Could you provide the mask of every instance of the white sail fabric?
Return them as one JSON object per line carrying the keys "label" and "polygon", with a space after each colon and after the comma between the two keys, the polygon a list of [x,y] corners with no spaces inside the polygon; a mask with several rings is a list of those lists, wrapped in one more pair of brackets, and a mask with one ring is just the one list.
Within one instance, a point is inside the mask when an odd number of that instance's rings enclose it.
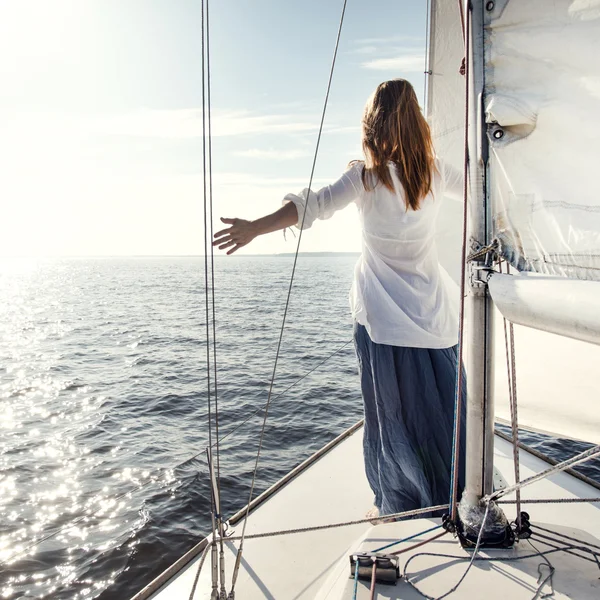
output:
{"label": "white sail fabric", "polygon": [[600,122],[598,110],[600,101],[600,0],[507,0],[495,2],[495,9],[487,14],[485,53],[485,107],[490,143],[489,186],[493,212],[495,235],[502,241],[502,253],[517,269],[583,279],[600,280],[600,197],[598,182],[598,165],[600,158]]}
{"label": "white sail fabric", "polygon": [[[438,155],[457,169],[463,170],[464,142],[464,113],[465,85],[464,78],[459,71],[464,52],[464,45],[458,3],[441,0],[431,0],[430,29],[427,93],[427,106],[426,115],[431,128],[435,148]],[[452,201],[444,201],[437,221],[437,242],[440,249],[440,262],[456,283],[460,281],[461,237],[462,225],[462,205]]]}
{"label": "white sail fabric", "polygon": [[[597,184],[600,131],[600,67],[596,58],[600,52],[600,0],[505,0],[496,2],[494,10],[488,14],[485,36],[485,106],[490,146],[488,177],[495,236],[502,242],[502,254],[516,269],[590,280],[600,280],[600,195]],[[515,327],[516,339],[519,422],[527,426],[596,443],[600,443],[600,393],[596,373],[600,360],[600,347],[523,327]],[[510,419],[502,321],[497,313],[496,334],[496,416]]]}
{"label": "white sail fabric", "polygon": [[[595,279],[594,252],[600,256],[598,242],[600,194],[596,192],[594,159],[600,134],[596,105],[600,107],[600,79],[594,77],[600,40],[600,0],[577,1],[497,0],[497,18],[490,21],[487,39],[486,105],[488,119],[502,124],[503,138],[491,140],[490,189],[494,201],[496,233],[503,240],[505,255],[521,268]],[[600,443],[600,392],[595,373],[600,363],[600,347],[521,327],[515,327],[516,343],[519,421],[522,426],[544,430],[559,435]],[[457,3],[432,0],[427,114],[438,154],[458,168],[462,168],[464,131],[464,80],[459,71],[464,46]],[[440,261],[455,281],[459,282],[462,208],[458,203],[445,201],[438,222]],[[502,316],[497,312],[495,330],[496,416],[510,420]],[[553,100],[548,99],[553,90],[560,92]],[[578,260],[572,268],[567,260]]]}

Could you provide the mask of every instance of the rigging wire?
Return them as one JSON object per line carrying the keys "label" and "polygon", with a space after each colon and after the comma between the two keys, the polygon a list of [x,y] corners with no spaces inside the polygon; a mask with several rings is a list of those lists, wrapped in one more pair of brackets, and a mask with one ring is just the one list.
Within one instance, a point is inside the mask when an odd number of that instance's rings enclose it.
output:
{"label": "rigging wire", "polygon": [[219,415],[218,408],[217,351],[216,330],[215,287],[214,248],[212,242],[214,233],[213,214],[213,191],[212,168],[212,137],[211,114],[211,82],[210,59],[210,32],[209,9],[209,0],[206,0],[206,53],[207,57],[206,64],[207,108],[208,154],[209,190],[209,210],[210,238],[208,242],[210,248],[211,270],[211,297],[212,319],[213,361],[214,398],[215,404],[216,472],[218,487],[220,491]]}
{"label": "rigging wire", "polygon": [[[337,523],[305,527],[252,534],[246,535],[244,539],[256,539],[281,536],[282,535],[304,533],[344,527],[360,524],[370,523],[374,518],[370,517],[361,519]],[[449,504],[445,504],[385,515],[381,515],[378,519],[386,519],[401,520],[411,518],[418,515],[422,515],[429,512],[445,510],[449,508]],[[238,541],[242,540],[242,536],[233,536],[226,539],[229,541]]]}
{"label": "rigging wire", "polygon": [[[461,261],[460,296],[457,368],[455,388],[455,404],[450,493],[451,519],[456,522],[458,503],[458,487],[462,398],[463,386],[462,365],[464,342],[465,297],[466,281],[467,241],[468,211],[468,175],[469,161],[468,148],[469,84],[470,62],[469,56],[470,50],[470,37],[465,31],[462,0],[459,0],[459,6],[463,28],[463,35],[465,47],[465,98],[464,131],[463,189],[463,219]],[[470,4],[466,16],[466,28],[468,33],[470,26]]]}
{"label": "rigging wire", "polygon": [[482,502],[488,503],[497,499],[505,495],[532,484],[540,480],[565,470],[565,469],[587,461],[600,455],[600,445],[596,445],[585,451],[576,455],[571,458],[521,481],[517,484],[496,491],[483,497]]}
{"label": "rigging wire", "polygon": [[[218,435],[217,365],[216,352],[216,338],[214,280],[214,249],[212,245],[213,224],[212,171],[212,145],[210,91],[210,67],[209,0],[201,0],[201,54],[202,82],[201,86],[202,106],[202,130],[204,234],[205,319],[207,366],[207,408],[209,449],[207,455],[210,470],[212,473],[212,436],[211,383],[211,312],[210,308],[212,303],[212,335],[214,378],[216,455],[217,470],[220,466]],[[222,518],[220,514],[220,473],[218,469],[215,478],[211,478],[211,517],[212,531],[211,554],[213,596],[217,593],[218,580],[221,579],[221,595],[225,594],[224,547]],[[217,530],[219,534],[219,554],[217,557]],[[210,272],[209,269],[209,251],[210,253]],[[211,290],[209,295],[209,283]]]}
{"label": "rigging wire", "polygon": [[[511,420],[513,456],[513,463],[516,483],[520,483],[520,467],[519,450],[518,427],[517,398],[516,369],[515,344],[514,341],[514,329],[512,321],[507,328],[507,319],[503,317],[503,323],[507,366],[508,384]],[[520,488],[516,492],[516,523],[519,530],[521,527],[521,497]],[[502,274],[502,262],[500,262],[500,271]],[[511,267],[507,266],[508,274]]]}
{"label": "rigging wire", "polygon": [[[250,505],[252,498],[268,414],[277,367],[291,294],[305,219],[308,202],[307,198],[302,218],[287,295],[273,369],[258,446],[250,490],[249,499],[243,525],[242,537],[236,558],[231,587],[230,597],[233,598],[243,550],[243,545]],[[321,118],[309,181],[308,189],[311,189],[326,112],[340,40],[346,8],[347,0],[344,0],[340,18],[336,41]]]}
{"label": "rigging wire", "polygon": [[428,96],[429,86],[429,79],[432,73],[430,61],[431,56],[430,51],[431,23],[431,0],[427,0],[426,9],[426,23],[425,27],[426,31],[425,40],[425,53],[424,76],[424,88],[423,95],[424,93],[423,103],[424,111],[427,117],[429,116]]}
{"label": "rigging wire", "polygon": [[[296,380],[280,393],[274,396],[272,400],[275,400],[281,397],[324,364],[337,354],[347,347],[353,340],[349,340],[308,371],[302,376]],[[217,441],[221,443],[227,438],[236,432],[252,418],[266,408],[267,404],[266,403],[256,409],[243,421]]]}

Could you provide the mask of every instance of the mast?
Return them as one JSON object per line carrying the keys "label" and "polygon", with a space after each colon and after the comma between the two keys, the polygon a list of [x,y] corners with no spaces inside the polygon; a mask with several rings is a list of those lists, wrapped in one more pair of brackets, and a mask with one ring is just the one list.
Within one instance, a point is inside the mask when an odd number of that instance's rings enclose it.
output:
{"label": "mast", "polygon": [[[479,260],[469,263],[466,275],[466,314],[469,327],[466,338],[468,351],[467,370],[466,479],[465,500],[472,505],[477,503],[480,498],[492,492],[494,411],[493,304],[485,282],[485,256]],[[470,78],[469,85],[470,103],[468,132],[469,160],[470,213],[468,237],[471,249],[476,250],[489,244],[491,240],[491,221],[487,198],[487,169],[488,149],[483,110],[484,76],[483,35],[483,0],[472,0],[471,27],[467,35],[471,35]]]}
{"label": "mast", "polygon": [[[493,493],[494,411],[494,304],[488,290],[487,281],[491,267],[489,255],[479,258],[467,264],[465,310],[468,328],[465,338],[468,355],[467,362],[466,483],[459,509],[462,534],[472,540],[484,529],[480,539],[482,544],[495,544],[504,537],[507,525],[506,517],[495,504],[489,511],[481,502],[482,497]],[[465,17],[465,23],[471,23],[465,35],[470,36],[468,143],[469,162],[470,214],[468,236],[469,250],[473,252],[490,245],[493,237],[487,173],[488,163],[488,145],[484,109],[485,72],[484,67],[484,13],[492,3],[481,0],[467,0],[464,4],[472,10],[469,20]]]}

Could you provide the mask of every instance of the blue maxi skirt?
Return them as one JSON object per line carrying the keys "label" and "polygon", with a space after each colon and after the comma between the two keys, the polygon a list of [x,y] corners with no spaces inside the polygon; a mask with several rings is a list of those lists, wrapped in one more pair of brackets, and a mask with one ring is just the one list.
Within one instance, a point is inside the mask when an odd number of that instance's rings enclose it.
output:
{"label": "blue maxi skirt", "polygon": [[[389,514],[449,503],[450,494],[456,376],[458,356],[456,346],[445,349],[433,349],[402,347],[373,343],[364,326],[355,323],[354,340],[358,359],[365,416],[363,447],[366,473],[371,488],[375,496],[374,503],[381,514]],[[466,387],[463,383],[459,462],[459,498],[464,486]],[[441,516],[445,511],[418,516]],[[465,374],[462,368],[463,382]]]}

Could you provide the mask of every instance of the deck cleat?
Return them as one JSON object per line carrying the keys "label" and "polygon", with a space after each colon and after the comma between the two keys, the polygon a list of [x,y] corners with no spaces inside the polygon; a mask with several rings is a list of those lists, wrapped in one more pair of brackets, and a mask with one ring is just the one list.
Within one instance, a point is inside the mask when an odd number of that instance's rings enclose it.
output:
{"label": "deck cleat", "polygon": [[[350,555],[350,574],[351,578],[358,577],[359,580],[364,580],[371,581],[373,576],[373,568],[375,568],[375,582],[384,584],[395,585],[397,581],[401,577],[399,569],[399,562],[397,556],[370,552],[363,552]],[[356,572],[358,564],[358,576]]]}

